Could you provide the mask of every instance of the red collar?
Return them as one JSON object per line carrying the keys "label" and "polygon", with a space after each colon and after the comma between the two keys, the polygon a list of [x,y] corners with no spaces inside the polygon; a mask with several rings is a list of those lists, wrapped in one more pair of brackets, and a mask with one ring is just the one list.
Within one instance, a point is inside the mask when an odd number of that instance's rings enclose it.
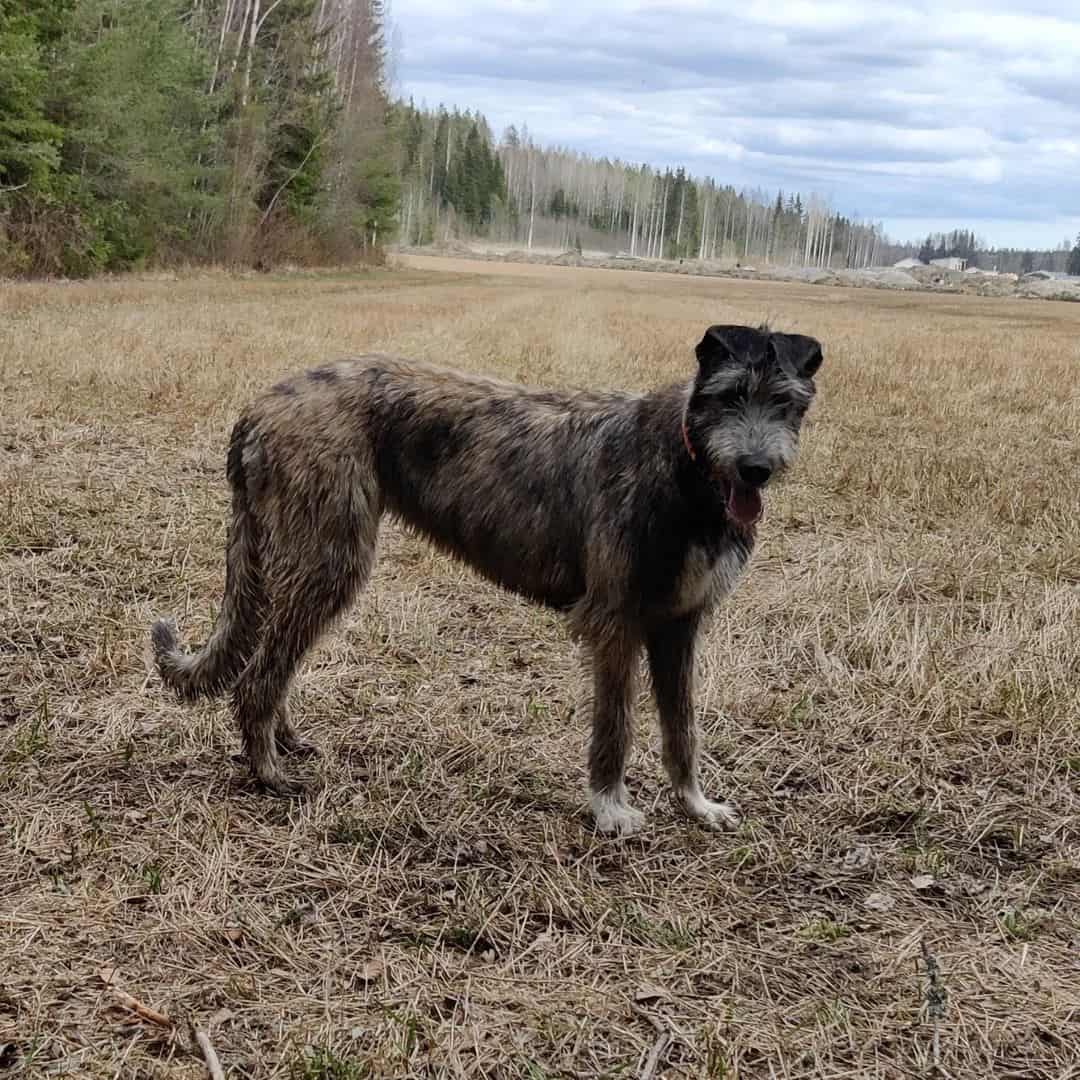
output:
{"label": "red collar", "polygon": [[686,423],[685,416],[682,421],[681,432],[682,430],[682,438],[687,451],[692,461],[696,461],[697,455],[690,441],[689,435]]}

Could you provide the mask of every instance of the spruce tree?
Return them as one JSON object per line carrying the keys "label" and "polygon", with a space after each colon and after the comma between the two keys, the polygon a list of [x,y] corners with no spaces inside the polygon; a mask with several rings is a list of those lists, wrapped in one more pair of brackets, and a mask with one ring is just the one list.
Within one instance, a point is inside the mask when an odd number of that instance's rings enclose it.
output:
{"label": "spruce tree", "polygon": [[1067,265],[1067,274],[1080,276],[1080,234],[1078,234],[1076,242],[1070,253]]}
{"label": "spruce tree", "polygon": [[[46,117],[45,98],[48,76],[43,49],[43,39],[47,37],[42,20],[56,18],[59,14],[47,9],[56,5],[17,3],[13,0],[0,0],[0,150],[0,190],[12,191],[33,188],[31,193],[45,191],[58,165],[62,129]],[[40,19],[34,16],[35,9],[42,9]]]}

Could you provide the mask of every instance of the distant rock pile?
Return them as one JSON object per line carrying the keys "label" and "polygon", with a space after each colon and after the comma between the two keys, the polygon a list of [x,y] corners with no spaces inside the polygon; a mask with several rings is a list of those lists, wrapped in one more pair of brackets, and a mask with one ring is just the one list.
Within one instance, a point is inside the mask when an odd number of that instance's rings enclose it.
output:
{"label": "distant rock pile", "polygon": [[530,252],[526,250],[484,251],[469,247],[458,240],[448,244],[408,250],[413,254],[443,255],[487,261],[511,262],[717,277],[796,282],[814,285],[970,294],[983,296],[1029,298],[1080,302],[1080,281],[1030,274],[1018,280],[1016,275],[957,271],[934,266],[895,267],[840,270],[789,266],[744,266],[739,263],[687,259],[678,261],[637,258],[624,253],[605,255],[569,250],[558,254]]}

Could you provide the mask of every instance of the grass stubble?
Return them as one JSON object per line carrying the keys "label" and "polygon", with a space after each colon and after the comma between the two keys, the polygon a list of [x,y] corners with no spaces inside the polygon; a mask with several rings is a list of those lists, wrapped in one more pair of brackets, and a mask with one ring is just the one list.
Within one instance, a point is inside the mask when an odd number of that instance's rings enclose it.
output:
{"label": "grass stubble", "polygon": [[[1080,306],[414,259],[368,275],[136,277],[95,283],[4,285],[0,309],[0,1074],[183,1078],[207,1075],[190,1027],[206,1031],[227,1075],[324,1080],[390,1076],[585,1077],[1048,1077],[1076,1076],[1080,995]],[[821,338],[827,360],[796,472],[770,498],[761,543],[741,591],[715,618],[699,664],[707,791],[735,797],[746,818],[737,834],[716,837],[680,819],[666,797],[644,682],[630,787],[651,818],[644,835],[624,842],[595,837],[584,809],[585,684],[560,620],[503,594],[391,525],[383,528],[378,569],[362,600],[308,661],[293,693],[298,724],[325,752],[307,771],[320,790],[298,805],[253,792],[222,703],[182,708],[150,673],[146,632],[155,614],[174,611],[189,642],[206,637],[223,584],[225,438],[240,405],[284,372],[375,347],[540,384],[641,389],[690,375],[693,345],[708,322],[762,321]],[[166,1021],[135,1012],[123,992]]]}

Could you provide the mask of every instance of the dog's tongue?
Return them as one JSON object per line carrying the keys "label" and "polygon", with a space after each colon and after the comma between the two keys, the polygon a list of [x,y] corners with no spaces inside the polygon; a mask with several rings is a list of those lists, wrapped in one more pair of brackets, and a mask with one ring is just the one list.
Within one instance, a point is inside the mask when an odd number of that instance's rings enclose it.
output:
{"label": "dog's tongue", "polygon": [[744,486],[736,483],[732,486],[727,503],[729,513],[734,520],[744,526],[754,525],[760,518],[763,511],[763,499],[759,489]]}

